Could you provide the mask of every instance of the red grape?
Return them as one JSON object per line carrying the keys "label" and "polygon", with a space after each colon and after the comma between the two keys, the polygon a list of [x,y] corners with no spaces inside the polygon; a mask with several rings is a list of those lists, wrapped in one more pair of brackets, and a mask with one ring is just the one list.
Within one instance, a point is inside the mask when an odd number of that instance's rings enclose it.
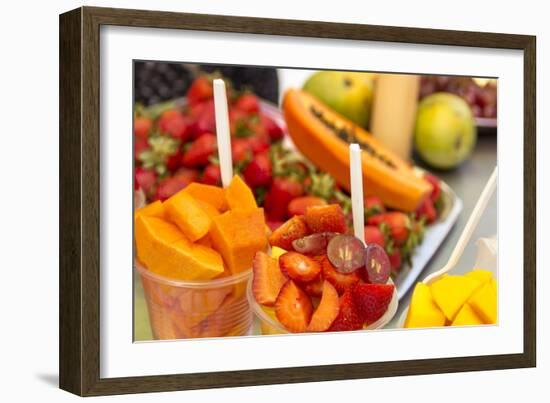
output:
{"label": "red grape", "polygon": [[383,248],[377,244],[371,242],[366,249],[365,267],[367,272],[368,279],[371,283],[386,284],[389,278],[391,270],[391,266],[389,258],[387,254]]}
{"label": "red grape", "polygon": [[337,271],[345,274],[350,273],[364,266],[365,262],[365,247],[362,241],[355,237],[350,235],[336,235],[328,242],[327,253],[328,258]]}

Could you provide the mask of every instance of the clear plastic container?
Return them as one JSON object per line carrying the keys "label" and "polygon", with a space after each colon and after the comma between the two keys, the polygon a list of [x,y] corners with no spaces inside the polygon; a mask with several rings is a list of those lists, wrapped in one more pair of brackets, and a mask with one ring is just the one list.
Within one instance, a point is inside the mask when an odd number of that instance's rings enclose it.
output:
{"label": "clear plastic container", "polygon": [[146,269],[143,265],[136,261],[135,266],[140,275],[148,308],[150,323],[154,339],[161,340],[213,337],[241,336],[249,333],[252,323],[252,315],[246,294],[246,286],[251,273],[251,269],[232,276],[204,281],[183,281],[170,279],[153,273]]}
{"label": "clear plastic container", "polygon": [[[263,306],[255,300],[252,290],[252,278],[249,279],[246,291],[247,297],[252,311],[258,320],[261,332],[261,334],[265,335],[286,334],[290,333],[277,319],[275,313],[275,308]],[[383,316],[375,322],[367,326],[365,326],[363,330],[370,330],[381,329],[392,319],[396,312],[398,307],[398,302],[397,291],[394,289],[394,295],[387,310]]]}

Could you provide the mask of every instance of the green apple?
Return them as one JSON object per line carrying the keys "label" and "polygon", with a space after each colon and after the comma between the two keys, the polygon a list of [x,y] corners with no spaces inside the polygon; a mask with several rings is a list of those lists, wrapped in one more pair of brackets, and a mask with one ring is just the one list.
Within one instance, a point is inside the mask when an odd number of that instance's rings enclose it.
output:
{"label": "green apple", "polygon": [[420,156],[425,162],[433,167],[441,169],[449,169],[455,167],[464,161],[472,152],[475,145],[477,136],[474,116],[467,102],[457,95],[446,93],[436,93],[426,97],[420,102],[417,113],[414,138],[416,150]]}
{"label": "green apple", "polygon": [[328,106],[357,124],[362,127],[366,128],[368,124],[369,120],[373,94],[374,75],[371,73],[328,71],[321,71],[312,75],[305,83],[303,89],[320,100]]}

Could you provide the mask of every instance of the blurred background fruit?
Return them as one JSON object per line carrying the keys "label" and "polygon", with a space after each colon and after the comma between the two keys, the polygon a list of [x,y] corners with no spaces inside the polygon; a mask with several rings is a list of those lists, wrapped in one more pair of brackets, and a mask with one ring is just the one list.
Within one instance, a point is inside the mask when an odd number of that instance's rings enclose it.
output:
{"label": "blurred background fruit", "polygon": [[312,75],[304,84],[303,89],[314,96],[333,109],[365,129],[368,126],[373,95],[374,87],[374,73],[369,73],[330,71],[321,71]]}
{"label": "blurred background fruit", "polygon": [[422,160],[433,167],[440,169],[450,169],[460,164],[471,154],[476,143],[477,134],[473,114],[467,102],[459,96],[448,93],[435,93],[423,99],[419,105],[414,136],[416,149]]}

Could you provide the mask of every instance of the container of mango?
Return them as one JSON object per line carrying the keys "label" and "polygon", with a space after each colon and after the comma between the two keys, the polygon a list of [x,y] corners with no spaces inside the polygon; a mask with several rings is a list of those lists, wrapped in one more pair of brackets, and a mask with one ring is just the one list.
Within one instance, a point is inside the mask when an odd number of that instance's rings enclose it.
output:
{"label": "container of mango", "polygon": [[444,274],[428,283],[422,282],[417,283],[414,289],[409,307],[403,313],[399,321],[400,327],[409,328],[422,328],[452,326],[472,326],[496,324],[498,319],[498,294],[496,274],[497,266],[497,253],[496,240],[483,238],[477,241],[478,253],[474,269],[462,275],[450,274]]}

